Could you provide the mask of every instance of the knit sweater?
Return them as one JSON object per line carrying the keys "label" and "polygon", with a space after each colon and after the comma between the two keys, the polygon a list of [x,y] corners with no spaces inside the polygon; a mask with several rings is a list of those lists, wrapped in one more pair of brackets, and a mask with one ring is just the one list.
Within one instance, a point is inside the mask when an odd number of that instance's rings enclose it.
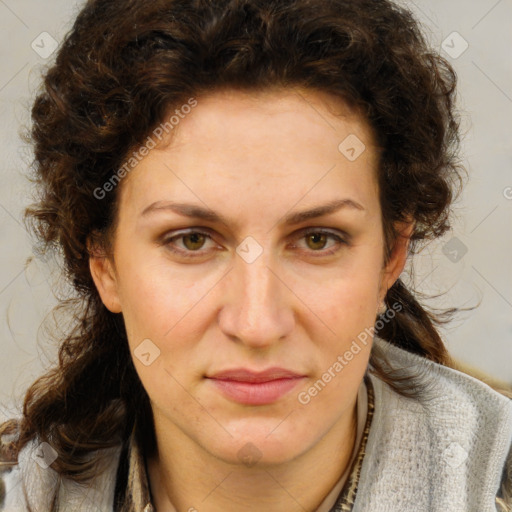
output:
{"label": "knit sweater", "polygon": [[[355,497],[349,508],[338,500],[330,511],[375,512],[512,512],[512,401],[471,376],[435,363],[396,347],[376,337],[373,349],[379,358],[385,357],[392,367],[417,376],[416,382],[421,391],[418,398],[407,398],[399,394],[371,372],[366,373],[374,393],[374,410],[358,475]],[[23,491],[25,486],[33,512],[49,512],[52,508],[52,496],[57,488],[58,474],[50,467],[45,468],[36,463],[40,444],[34,440],[23,448],[18,457],[19,464],[0,473],[5,492],[0,494],[0,512],[24,512],[28,510]],[[59,511],[112,512],[114,505],[115,486],[122,450],[120,446],[106,450],[108,462],[105,471],[86,486],[63,479],[58,492]],[[129,488],[140,489],[142,484],[137,473],[130,472]]]}

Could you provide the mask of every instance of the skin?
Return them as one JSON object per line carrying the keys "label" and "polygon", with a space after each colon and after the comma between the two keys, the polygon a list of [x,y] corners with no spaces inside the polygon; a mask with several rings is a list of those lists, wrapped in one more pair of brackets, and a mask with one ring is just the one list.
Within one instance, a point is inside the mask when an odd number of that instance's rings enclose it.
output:
{"label": "skin", "polygon": [[[111,312],[122,312],[135,367],[150,398],[154,416],[158,453],[147,460],[154,503],[159,512],[169,510],[171,501],[178,510],[222,511],[315,511],[346,469],[355,443],[356,396],[368,364],[371,341],[307,404],[299,403],[298,394],[310,388],[350,346],[359,333],[373,326],[381,301],[404,267],[412,225],[403,225],[389,261],[384,266],[384,242],[377,182],[377,154],[371,129],[362,118],[337,99],[315,91],[288,89],[249,94],[238,91],[220,91],[198,98],[198,104],[180,123],[169,144],[153,149],[120,184],[118,217],[110,256],[97,250],[90,257],[90,269],[103,302]],[[260,370],[273,366],[283,367],[307,376],[298,387],[270,405],[241,405],[223,396],[204,375],[238,367]],[[228,219],[225,223],[187,218],[165,208],[140,215],[154,201],[191,203],[214,210]],[[364,209],[344,206],[339,211],[290,226],[284,224],[284,216],[338,199],[351,199]],[[337,148],[349,134],[355,134],[367,148],[355,161],[349,161]],[[250,235],[264,252],[250,264],[236,253],[237,247]],[[161,354],[147,367],[132,352],[148,337]],[[254,466],[245,465],[238,452],[249,444],[259,460]],[[305,236],[305,228],[325,229],[345,239],[342,243],[329,236]],[[183,237],[183,230],[192,228],[209,233],[211,237]],[[191,255],[190,259],[172,252],[171,247]]]}

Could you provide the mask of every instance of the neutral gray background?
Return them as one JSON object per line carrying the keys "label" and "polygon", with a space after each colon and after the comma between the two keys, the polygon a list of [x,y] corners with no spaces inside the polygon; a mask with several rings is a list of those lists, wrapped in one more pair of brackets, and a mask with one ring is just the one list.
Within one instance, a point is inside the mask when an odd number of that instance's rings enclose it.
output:
{"label": "neutral gray background", "polygon": [[[512,58],[512,0],[451,0],[417,0],[406,3],[424,24],[431,43],[440,50],[445,45],[451,56],[441,50],[454,66],[459,77],[459,107],[463,110],[464,162],[470,174],[470,180],[457,206],[453,232],[430,246],[415,258],[414,281],[418,289],[429,294],[444,293],[432,305],[465,307],[481,303],[477,310],[461,314],[443,332],[448,346],[454,356],[512,384]],[[59,42],[70,27],[72,19],[82,2],[59,0],[45,2],[30,0],[0,0],[1,53],[0,58],[0,174],[2,178],[0,190],[0,385],[0,416],[14,413],[13,404],[21,399],[26,388],[55,359],[56,347],[41,327],[42,320],[50,314],[55,301],[52,292],[57,265],[34,259],[27,263],[32,253],[31,242],[22,222],[22,209],[30,203],[31,187],[24,176],[32,155],[19,136],[20,130],[30,125],[29,109],[40,82],[40,74],[56,54],[45,59],[32,48],[33,41],[48,50],[49,39],[45,32]]]}

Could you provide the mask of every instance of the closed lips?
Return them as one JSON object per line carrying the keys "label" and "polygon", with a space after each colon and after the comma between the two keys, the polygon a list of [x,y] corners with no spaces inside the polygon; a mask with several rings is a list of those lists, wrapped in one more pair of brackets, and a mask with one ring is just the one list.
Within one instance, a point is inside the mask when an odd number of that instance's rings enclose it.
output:
{"label": "closed lips", "polygon": [[282,379],[291,379],[304,377],[304,375],[288,370],[281,368],[272,368],[258,372],[240,368],[238,369],[232,369],[219,372],[207,377],[208,378],[219,380],[234,381],[250,383],[259,383]]}

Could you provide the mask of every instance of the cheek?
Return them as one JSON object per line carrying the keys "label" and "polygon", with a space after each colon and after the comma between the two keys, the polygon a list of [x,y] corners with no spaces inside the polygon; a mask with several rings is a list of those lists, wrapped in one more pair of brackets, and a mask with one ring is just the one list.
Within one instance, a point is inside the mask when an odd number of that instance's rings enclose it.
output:
{"label": "cheek", "polygon": [[171,327],[170,323],[169,298],[172,294],[172,289],[166,292],[162,282],[155,281],[146,267],[140,267],[134,272],[129,268],[125,268],[124,280],[121,275],[120,299],[122,306],[122,312],[128,334],[128,338],[133,345],[140,338],[155,337],[158,332],[161,337],[161,332],[167,323],[167,330]]}
{"label": "cheek", "polygon": [[190,324],[188,315],[193,309],[204,297],[208,290],[214,283],[212,276],[201,276],[184,267],[172,265],[161,255],[160,251],[144,252],[135,247],[130,252],[119,250],[118,272],[119,276],[119,294],[129,338],[133,344],[141,337],[153,337],[160,340]]}
{"label": "cheek", "polygon": [[308,280],[303,282],[305,296],[317,304],[315,309],[321,312],[321,318],[325,319],[326,323],[332,324],[340,340],[356,335],[361,330],[372,325],[375,321],[378,305],[379,290],[381,274],[380,260],[374,256],[365,257],[361,255],[345,268],[341,267],[339,271],[325,280],[322,287],[312,287]]}

